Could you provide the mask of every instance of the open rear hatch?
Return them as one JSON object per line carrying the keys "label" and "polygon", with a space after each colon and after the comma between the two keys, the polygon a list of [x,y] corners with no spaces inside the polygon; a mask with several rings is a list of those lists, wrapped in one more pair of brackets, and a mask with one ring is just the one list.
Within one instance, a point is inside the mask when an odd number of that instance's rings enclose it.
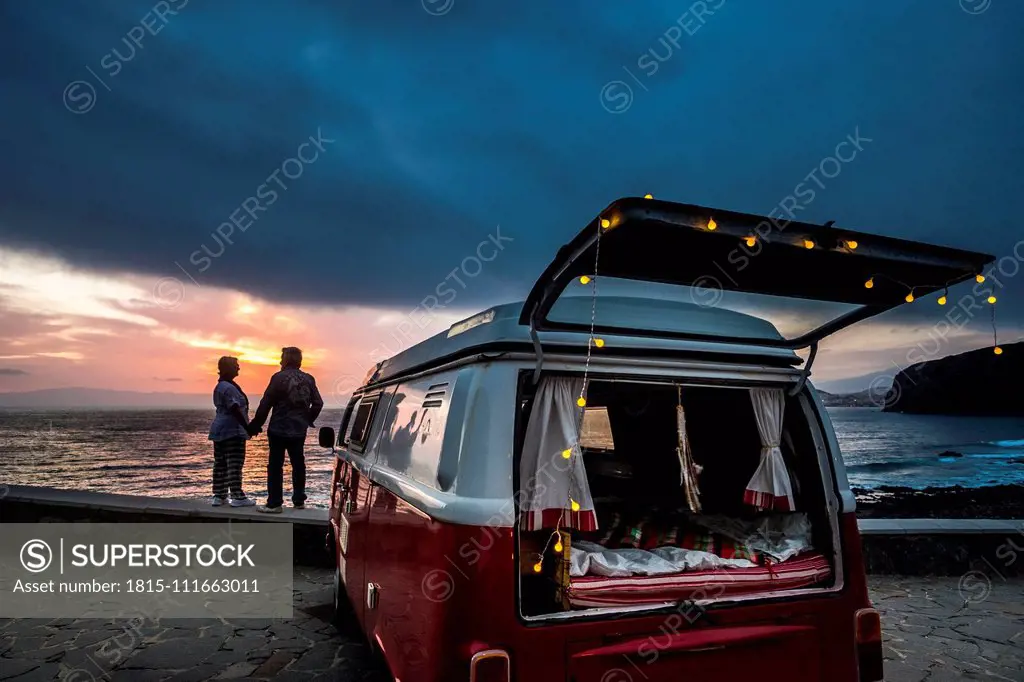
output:
{"label": "open rear hatch", "polygon": [[[811,346],[827,335],[907,302],[908,293],[915,298],[939,291],[976,276],[995,258],[990,255],[809,223],[773,221],[767,217],[645,198],[623,198],[612,203],[561,249],[534,286],[525,303],[520,322],[535,331],[590,331],[590,325],[555,320],[548,314],[569,283],[582,276],[610,278],[761,294],[798,300],[845,304],[843,313],[793,338],[757,339],[758,344],[798,349]],[[616,327],[603,323],[598,315],[594,328],[597,333],[747,343],[751,339],[687,332]]]}

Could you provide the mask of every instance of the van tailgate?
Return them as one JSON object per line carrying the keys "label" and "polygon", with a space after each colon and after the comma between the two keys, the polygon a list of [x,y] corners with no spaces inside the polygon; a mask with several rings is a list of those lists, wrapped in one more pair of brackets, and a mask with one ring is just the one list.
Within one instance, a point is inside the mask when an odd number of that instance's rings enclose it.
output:
{"label": "van tailgate", "polygon": [[667,628],[646,637],[629,639],[606,644],[578,643],[569,650],[569,678],[578,682],[629,682],[633,680],[721,680],[742,679],[751,675],[763,679],[784,679],[790,682],[821,679],[820,662],[821,642],[819,630],[812,625],[760,625],[713,628],[674,632]]}

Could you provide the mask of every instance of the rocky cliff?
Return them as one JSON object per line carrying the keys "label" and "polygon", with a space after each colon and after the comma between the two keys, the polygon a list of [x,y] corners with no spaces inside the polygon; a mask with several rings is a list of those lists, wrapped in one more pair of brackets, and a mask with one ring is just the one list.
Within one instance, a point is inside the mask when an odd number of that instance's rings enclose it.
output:
{"label": "rocky cliff", "polygon": [[926,414],[1024,416],[1024,342],[1002,345],[1004,353],[995,355],[991,346],[956,355],[920,363],[903,370],[895,377],[893,385],[886,397],[884,411]]}

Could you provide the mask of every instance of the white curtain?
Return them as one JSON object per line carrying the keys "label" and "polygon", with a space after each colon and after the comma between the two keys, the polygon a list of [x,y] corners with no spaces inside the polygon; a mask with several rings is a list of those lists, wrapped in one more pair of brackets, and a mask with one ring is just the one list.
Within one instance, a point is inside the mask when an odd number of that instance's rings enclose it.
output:
{"label": "white curtain", "polygon": [[[578,442],[578,430],[581,424],[582,409],[577,404],[583,385],[582,379],[567,377],[544,377],[541,382],[532,407],[524,442],[520,468],[520,498],[521,526],[526,530],[560,527],[588,531],[597,529],[596,516]],[[568,460],[562,455],[567,448],[572,452]],[[572,500],[580,506],[576,512],[571,509]]]}
{"label": "white curtain", "polygon": [[786,510],[791,511],[795,509],[791,480],[780,448],[785,400],[784,390],[779,389],[751,389],[750,394],[762,445],[760,463],[745,490],[744,502],[762,510]]}

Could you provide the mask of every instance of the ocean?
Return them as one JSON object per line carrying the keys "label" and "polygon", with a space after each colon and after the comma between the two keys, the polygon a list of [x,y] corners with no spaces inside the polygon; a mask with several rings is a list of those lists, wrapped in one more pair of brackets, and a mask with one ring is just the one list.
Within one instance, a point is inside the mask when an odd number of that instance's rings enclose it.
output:
{"label": "ocean", "polygon": [[[211,410],[0,410],[0,483],[35,485],[113,493],[189,498],[209,498],[212,452],[207,436]],[[830,408],[830,413],[837,433],[851,484],[856,487],[903,486],[916,488],[959,485],[969,487],[1013,483],[1024,484],[1024,419],[902,415],[882,412],[871,408]],[[308,504],[327,507],[333,460],[330,451],[317,446],[315,433],[310,432],[306,446]],[[267,446],[265,433],[249,441],[243,477],[244,491],[263,502],[266,495]],[[326,410],[317,424],[338,426],[342,410]],[[286,463],[286,496],[290,489],[289,468]],[[940,456],[944,451],[959,452],[962,457]]]}

